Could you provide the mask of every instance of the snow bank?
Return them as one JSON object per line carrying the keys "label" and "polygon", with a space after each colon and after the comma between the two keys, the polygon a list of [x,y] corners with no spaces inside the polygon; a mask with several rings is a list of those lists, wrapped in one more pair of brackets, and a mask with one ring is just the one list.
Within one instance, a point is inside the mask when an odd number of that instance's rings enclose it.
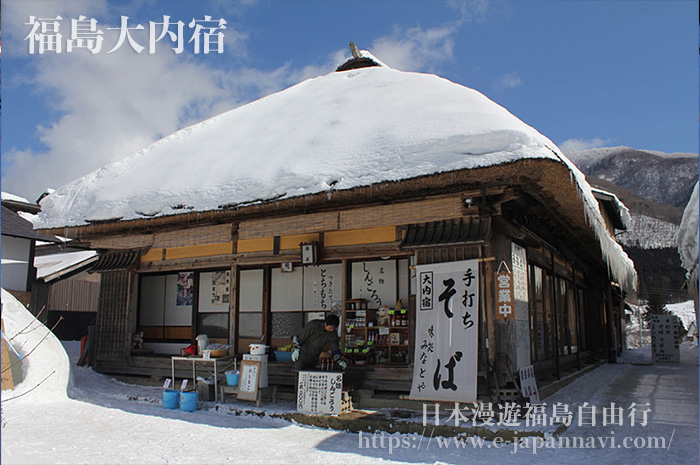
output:
{"label": "snow bank", "polygon": [[[17,402],[22,399],[29,402],[44,402],[67,398],[67,391],[71,383],[71,373],[68,355],[60,342],[50,330],[40,322],[18,301],[6,290],[2,289],[2,301],[3,307],[2,316],[5,326],[6,334],[13,346],[22,356],[21,364],[23,373],[23,378],[13,391],[3,391],[3,402]],[[30,391],[31,395],[25,396]]]}

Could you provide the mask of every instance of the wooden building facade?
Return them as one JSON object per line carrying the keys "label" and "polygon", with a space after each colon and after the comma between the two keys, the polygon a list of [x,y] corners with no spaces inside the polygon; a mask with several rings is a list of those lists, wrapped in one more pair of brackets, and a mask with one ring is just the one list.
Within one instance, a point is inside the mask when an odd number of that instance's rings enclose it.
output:
{"label": "wooden building facade", "polygon": [[[480,288],[478,304],[478,358],[479,396],[494,396],[495,391],[515,387],[518,367],[533,365],[539,381],[552,380],[600,359],[612,359],[623,347],[623,305],[587,216],[566,164],[546,159],[529,159],[503,165],[450,172],[368,187],[268,202],[228,210],[106,223],[54,230],[102,252],[93,272],[101,273],[95,368],[102,372],[168,376],[170,354],[177,354],[200,334],[207,334],[210,340],[232,345],[238,355],[247,352],[248,344],[262,341],[275,349],[290,344],[292,336],[308,321],[332,312],[340,314],[343,349],[351,363],[347,376],[356,391],[370,395],[379,390],[408,394],[414,365],[416,306],[415,265],[477,259]],[[525,304],[511,319],[499,318],[496,274],[502,264],[522,276],[518,285]],[[292,384],[292,364],[272,361],[270,383]],[[142,330],[148,354],[132,352],[131,337]],[[389,320],[381,322],[379,309],[388,310]],[[311,255],[304,257],[303,245],[311,245]]]}
{"label": "wooden building facade", "polygon": [[[378,391],[404,395],[412,391],[415,371],[433,347],[417,333],[417,323],[424,324],[427,287],[417,282],[417,270],[468,263],[464,278],[468,288],[459,301],[470,308],[462,320],[470,332],[470,376],[479,398],[496,397],[517,385],[518,368],[533,366],[539,381],[559,378],[596,360],[613,360],[624,344],[622,290],[635,286],[634,266],[613,238],[619,212],[605,194],[595,198],[583,176],[549,140],[479,93],[436,76],[393,71],[364,51],[328,75],[316,78],[219,116],[136,153],[129,163],[118,162],[72,183],[46,198],[46,229],[101,252],[93,271],[101,274],[95,364],[97,371],[168,376],[171,354],[178,354],[201,333],[244,354],[250,343],[265,342],[273,350],[286,346],[305,323],[333,311],[341,316],[342,351],[350,363],[345,381],[358,395],[371,396]],[[293,385],[294,375],[291,363],[273,362],[270,367],[270,383]],[[134,353],[131,341],[136,332],[144,332],[144,349]],[[164,164],[172,168],[167,179],[158,174]],[[456,291],[451,290],[434,301],[450,300]]]}

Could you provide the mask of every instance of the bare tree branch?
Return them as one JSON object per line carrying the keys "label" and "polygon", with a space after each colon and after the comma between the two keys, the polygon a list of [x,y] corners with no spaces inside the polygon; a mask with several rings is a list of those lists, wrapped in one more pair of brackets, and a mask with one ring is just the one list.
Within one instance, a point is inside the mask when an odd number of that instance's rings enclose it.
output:
{"label": "bare tree branch", "polygon": [[[51,329],[37,344],[31,351],[24,355],[24,359],[27,357],[32,354],[50,334],[53,334],[53,329],[63,320],[63,316],[61,316],[54,326]],[[16,365],[21,362],[21,358],[11,365],[2,369],[1,373],[4,373],[12,369]]]}
{"label": "bare tree branch", "polygon": [[57,372],[54,370],[48,375],[40,382],[37,385],[25,392],[16,396],[9,398],[3,398],[0,402],[2,403],[19,398],[31,392],[42,384],[51,376]]}

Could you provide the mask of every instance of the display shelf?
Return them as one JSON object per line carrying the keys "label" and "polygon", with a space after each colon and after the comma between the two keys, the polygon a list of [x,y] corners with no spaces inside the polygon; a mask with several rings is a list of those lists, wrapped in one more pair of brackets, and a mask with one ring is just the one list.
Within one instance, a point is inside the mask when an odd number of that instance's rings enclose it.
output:
{"label": "display shelf", "polygon": [[407,309],[391,309],[387,307],[376,309],[368,308],[368,302],[364,299],[351,299],[346,302],[343,315],[343,328],[341,342],[343,353],[351,363],[360,364],[370,363],[375,364],[408,364],[410,328],[409,318]]}

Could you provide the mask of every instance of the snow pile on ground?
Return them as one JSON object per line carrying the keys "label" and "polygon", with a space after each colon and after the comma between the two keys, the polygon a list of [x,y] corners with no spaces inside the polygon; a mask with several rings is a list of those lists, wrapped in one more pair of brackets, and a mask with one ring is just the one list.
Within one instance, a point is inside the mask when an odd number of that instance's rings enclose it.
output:
{"label": "snow pile on ground", "polygon": [[[424,435],[372,432],[364,435],[296,424],[263,414],[294,411],[294,403],[265,404],[260,414],[241,414],[240,410],[258,410],[249,403],[238,402],[239,411],[230,410],[232,404],[203,403],[195,413],[161,408],[161,388],[126,384],[96,373],[91,368],[75,366],[80,343],[72,342],[65,345],[71,359],[72,371],[66,363],[66,351],[53,339],[48,338],[24,360],[25,380],[13,391],[2,392],[2,464],[144,464],[189,463],[303,464],[316,463],[353,465],[366,464],[491,464],[495,463],[586,464],[642,463],[647,464],[698,464],[698,347],[685,342],[681,347],[681,365],[649,365],[649,347],[626,352],[616,364],[604,365],[584,375],[545,400],[549,409],[556,404],[566,405],[574,415],[572,423],[559,438],[548,435],[551,447],[521,442],[518,449],[511,443],[468,441],[460,446],[450,438],[435,438],[428,423]],[[5,324],[16,333],[31,322],[9,295],[3,292]],[[32,325],[31,329],[13,341],[25,345],[22,351],[30,351],[45,335],[45,329]],[[640,409],[649,409],[647,425],[631,424],[627,415],[633,404]],[[624,416],[618,419],[623,424],[605,425],[603,408],[623,408]],[[61,383],[47,381],[35,390],[28,390],[50,370],[57,370]],[[589,420],[579,422],[578,407],[588,408],[596,406],[595,425]],[[69,390],[71,399],[65,395],[69,371],[74,372],[75,384]],[[588,447],[562,446],[558,439],[575,443],[580,437]]]}
{"label": "snow pile on ground", "polygon": [[40,322],[18,301],[6,290],[2,289],[2,316],[7,336],[15,350],[22,356],[21,364],[23,376],[22,380],[10,394],[3,392],[3,402],[10,397],[27,396],[30,392],[32,401],[45,402],[67,398],[67,390],[71,382],[71,373],[69,359],[61,343],[49,329]]}

